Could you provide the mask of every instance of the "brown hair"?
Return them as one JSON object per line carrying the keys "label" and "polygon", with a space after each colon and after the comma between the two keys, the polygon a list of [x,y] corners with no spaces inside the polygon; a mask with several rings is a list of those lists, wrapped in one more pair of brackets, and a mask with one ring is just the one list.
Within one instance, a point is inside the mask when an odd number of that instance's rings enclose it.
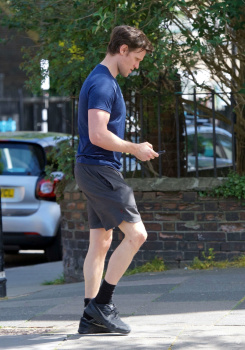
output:
{"label": "brown hair", "polygon": [[129,51],[134,51],[132,50],[139,49],[146,50],[147,53],[152,53],[154,49],[151,43],[144,33],[140,30],[134,27],[129,26],[125,25],[121,25],[114,28],[111,34],[110,41],[107,48],[107,53],[114,55],[119,52],[121,45],[127,44]]}

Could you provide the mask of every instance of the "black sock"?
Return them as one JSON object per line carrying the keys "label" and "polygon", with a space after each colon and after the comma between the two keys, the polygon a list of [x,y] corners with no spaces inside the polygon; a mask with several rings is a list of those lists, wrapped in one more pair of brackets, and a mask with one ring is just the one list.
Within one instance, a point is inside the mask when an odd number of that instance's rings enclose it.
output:
{"label": "black sock", "polygon": [[95,302],[98,304],[108,304],[111,302],[113,293],[116,286],[116,285],[109,284],[109,283],[104,280],[103,281],[101,285],[100,289],[96,297],[95,298]]}
{"label": "black sock", "polygon": [[85,298],[84,301],[84,307],[85,309],[91,300],[91,298]]}
{"label": "black sock", "polygon": [[[84,305],[85,309],[86,307],[89,303],[91,299],[89,298],[85,298],[84,301]],[[83,316],[85,318],[88,320],[91,320],[93,318],[90,316],[84,311]]]}

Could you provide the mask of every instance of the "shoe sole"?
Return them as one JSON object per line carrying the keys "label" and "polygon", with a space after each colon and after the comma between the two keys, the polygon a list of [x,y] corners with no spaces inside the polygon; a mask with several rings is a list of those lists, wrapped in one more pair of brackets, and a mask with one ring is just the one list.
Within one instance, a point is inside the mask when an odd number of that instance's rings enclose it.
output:
{"label": "shoe sole", "polygon": [[[103,317],[101,312],[94,304],[90,302],[89,307],[89,308],[86,312],[98,322],[102,323],[103,324],[108,328],[110,332],[117,333],[126,334],[130,333],[131,330],[125,330],[117,328],[116,326],[112,324]],[[91,314],[90,312],[91,310]]]}
{"label": "shoe sole", "polygon": [[86,330],[78,329],[78,333],[81,334],[99,334],[106,333],[110,333],[112,332],[108,329],[100,327],[96,328],[93,328],[89,330],[90,329]]}
{"label": "shoe sole", "polygon": [[106,333],[110,333],[112,332],[103,325],[98,325],[92,322],[88,322],[84,321],[82,323],[81,321],[78,329],[78,333],[81,334],[89,334]]}

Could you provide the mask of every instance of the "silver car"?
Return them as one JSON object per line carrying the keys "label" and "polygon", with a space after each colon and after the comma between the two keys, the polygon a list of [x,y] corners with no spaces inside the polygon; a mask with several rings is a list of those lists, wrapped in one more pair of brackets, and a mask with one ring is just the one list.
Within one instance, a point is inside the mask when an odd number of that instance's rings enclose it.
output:
{"label": "silver car", "polygon": [[[232,134],[229,132],[219,127],[215,127],[216,142],[216,146],[214,149],[213,142],[213,127],[210,125],[197,125],[197,140],[198,162],[198,169],[212,169],[214,166],[214,150],[216,154],[216,162],[217,168],[228,166],[232,166]],[[189,126],[186,128],[188,139],[188,171],[191,171],[195,170],[195,159],[196,159],[194,147],[195,141],[195,130],[194,126]]]}
{"label": "silver car", "polygon": [[[208,123],[206,119],[202,119],[198,119],[197,134],[197,147],[198,169],[214,169],[214,148],[216,153],[216,164],[217,168],[228,167],[232,166],[232,134],[224,129],[217,126],[215,127],[216,143],[216,148],[213,147],[213,126]],[[195,140],[195,128],[192,124],[193,120],[192,118],[192,122],[188,123],[186,128],[187,136],[188,171],[189,172],[196,170]],[[122,168],[127,172],[134,172],[141,169],[141,163],[134,157],[128,154],[124,154],[121,160]],[[201,123],[205,122],[205,124]]]}
{"label": "silver car", "polygon": [[0,178],[3,234],[4,248],[5,252],[16,252],[21,249],[44,249],[48,262],[62,259],[61,234],[61,211],[54,192],[54,183],[45,178],[46,153],[57,145],[56,134],[32,133],[16,132],[18,133],[0,133]]}

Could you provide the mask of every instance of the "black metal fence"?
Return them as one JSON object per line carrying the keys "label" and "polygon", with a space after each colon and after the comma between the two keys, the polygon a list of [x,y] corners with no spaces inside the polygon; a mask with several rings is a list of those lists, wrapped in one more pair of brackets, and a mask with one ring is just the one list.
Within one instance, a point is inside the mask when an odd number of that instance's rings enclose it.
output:
{"label": "black metal fence", "polygon": [[[235,170],[236,150],[236,146],[234,128],[235,121],[233,93],[226,94],[213,91],[209,93],[197,92],[195,88],[192,93],[185,94],[180,92],[174,93],[174,107],[172,128],[175,133],[175,151],[172,146],[169,148],[164,138],[165,119],[162,110],[162,95],[155,96],[156,105],[154,118],[157,124],[157,134],[155,130],[155,136],[157,136],[157,142],[154,142],[154,149],[159,151],[166,147],[166,152],[158,158],[158,164],[155,163],[156,172],[152,172],[150,176],[157,176],[161,177],[166,174],[166,168],[167,162],[164,163],[164,159],[168,157],[168,153],[172,152],[176,163],[176,170],[172,176],[178,177],[185,176],[212,176],[216,177],[221,174],[227,173],[228,168]],[[145,141],[144,132],[147,127],[148,119],[144,116],[145,112],[143,106],[143,99],[139,98],[139,108],[133,108],[128,101],[127,112],[127,128],[126,139],[131,134],[131,141],[140,142]],[[123,155],[123,171],[125,176],[139,176],[139,171],[142,177],[147,176],[146,171],[146,166],[139,162],[129,155]],[[216,103],[217,98],[226,99],[227,105],[222,110],[218,110]],[[148,137],[152,137],[150,129]],[[132,134],[136,137],[132,141]]]}
{"label": "black metal fence", "polygon": [[[39,97],[23,97],[21,91],[19,91],[19,98],[7,97],[0,97],[0,132],[20,130],[23,131],[42,131],[46,122],[48,131],[66,133],[71,133],[72,129],[71,113],[72,107],[70,98],[64,97],[51,97],[47,96]],[[43,111],[46,110],[47,117],[45,121]]]}
{"label": "black metal fence", "polygon": [[[217,178],[217,168],[222,166],[222,164],[217,165],[217,157],[221,156],[217,153],[218,143],[217,121],[220,123],[223,130],[230,131],[231,137],[230,142],[230,146],[231,152],[226,159],[230,161],[230,166],[235,171],[235,139],[234,126],[235,122],[234,103],[233,93],[230,93],[229,99],[230,103],[225,113],[223,112],[225,118],[226,116],[227,123],[217,118],[216,112],[217,112],[215,101],[215,97],[219,97],[222,95],[227,95],[227,93],[217,93],[213,91],[209,93],[197,93],[195,88],[192,94],[180,94],[176,93],[176,110],[175,114],[176,120],[176,126],[177,140],[179,140],[179,132],[178,128],[179,124],[179,109],[177,108],[179,101],[180,97],[186,96],[193,96],[193,124],[195,132],[194,135],[194,143],[195,165],[195,176],[198,177],[199,175],[199,163],[198,140],[199,131],[198,129],[198,125],[203,125],[204,127],[208,125],[212,128],[212,140],[213,152],[212,160],[213,164],[209,167],[213,169],[213,176]],[[203,99],[198,103],[198,97],[203,97],[201,96],[205,96],[204,102],[210,101],[210,109],[211,115],[203,115],[204,119],[207,118],[207,122],[200,120],[201,119],[198,115],[198,110]],[[178,156],[177,159],[178,177],[180,177],[180,160]],[[179,143],[177,141],[177,149]],[[187,119],[184,121],[187,122]],[[228,133],[225,134],[228,136]]]}
{"label": "black metal fence", "polygon": [[[198,92],[194,89],[192,93],[158,94],[154,96],[138,96],[132,92],[126,96],[127,117],[126,122],[126,139],[135,142],[150,141],[156,151],[165,150],[166,152],[153,162],[142,163],[129,154],[124,154],[122,160],[122,170],[125,177],[174,176],[172,177],[191,176],[196,177],[206,175],[216,177],[226,169],[231,168],[235,170],[236,153],[234,127],[235,121],[233,93],[229,93],[229,99],[226,109],[218,110],[216,103],[217,98],[222,97],[222,93],[211,92],[207,93]],[[1,122],[10,118],[15,122],[16,130],[42,131],[43,116],[42,111],[47,109],[47,125],[48,131],[59,132],[77,135],[77,108],[78,102],[76,98],[58,97],[23,97],[20,91],[19,98],[0,98],[0,131],[4,131]],[[166,103],[171,102],[168,107],[166,113]],[[227,94],[223,97],[227,98]]]}

